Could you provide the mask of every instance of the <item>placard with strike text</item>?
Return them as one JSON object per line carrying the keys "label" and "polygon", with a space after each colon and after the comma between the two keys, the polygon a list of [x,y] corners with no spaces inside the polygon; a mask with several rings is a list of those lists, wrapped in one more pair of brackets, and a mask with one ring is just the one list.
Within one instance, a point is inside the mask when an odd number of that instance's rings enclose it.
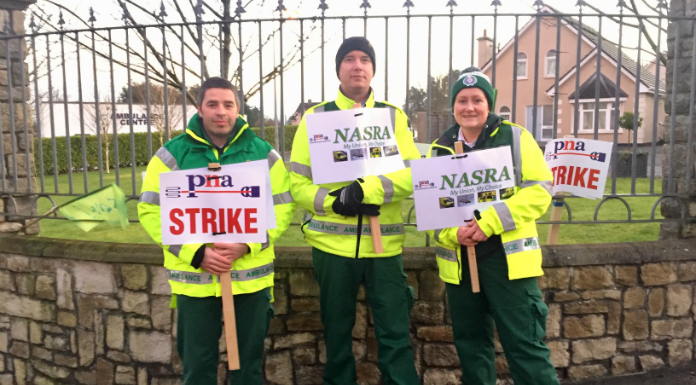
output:
{"label": "placard with strike text", "polygon": [[210,171],[206,168],[175,171],[160,174],[160,199],[162,243],[166,245],[178,244],[223,242],[230,243],[263,243],[267,241],[267,230],[276,227],[269,169],[266,160],[227,165],[223,165],[220,171]]}
{"label": "placard with strike text", "polygon": [[492,149],[469,152],[464,154],[412,160],[411,165],[417,226],[420,231],[462,226],[474,217],[475,210],[483,211],[492,205],[505,201],[515,195],[515,179],[510,146],[505,146]]}
{"label": "placard with strike text", "polygon": [[389,108],[361,108],[355,109],[307,114],[306,119],[313,183],[319,184],[350,181],[369,175],[380,175],[400,170],[405,168],[397,142]]}
{"label": "placard with strike text", "polygon": [[554,176],[553,191],[554,196],[560,192],[566,192],[581,197],[596,199],[601,199],[604,193],[612,151],[613,143],[586,139],[566,138],[549,141],[545,146],[545,159]]}

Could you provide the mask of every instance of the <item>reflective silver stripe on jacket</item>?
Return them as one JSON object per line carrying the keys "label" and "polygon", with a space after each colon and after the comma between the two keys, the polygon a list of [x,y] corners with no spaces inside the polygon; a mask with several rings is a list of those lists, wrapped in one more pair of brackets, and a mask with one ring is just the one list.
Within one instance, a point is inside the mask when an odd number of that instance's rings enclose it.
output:
{"label": "reflective silver stripe on jacket", "polygon": [[381,181],[384,192],[384,204],[391,203],[395,192],[393,182],[388,178],[382,175],[377,176]]}
{"label": "reflective silver stripe on jacket", "polygon": [[139,202],[142,203],[149,203],[155,205],[160,206],[160,204],[159,193],[158,193],[151,191],[146,191],[141,194]]}
{"label": "reflective silver stripe on jacket", "polygon": [[270,234],[266,230],[267,241],[263,243],[261,243],[261,252],[269,247],[270,247]]}
{"label": "reflective silver stripe on jacket", "polygon": [[439,237],[441,232],[445,229],[436,229],[434,232],[434,237],[437,242],[441,242]]}
{"label": "reflective silver stripe on jacket", "polygon": [[295,162],[290,162],[289,169],[289,171],[306,177],[310,179],[312,179],[312,173],[311,168],[310,166]]}
{"label": "reflective silver stripe on jacket", "polygon": [[436,247],[436,256],[442,259],[452,262],[457,262],[458,260],[456,251],[447,249],[442,247]]}
{"label": "reflective silver stripe on jacket", "polygon": [[169,245],[168,251],[172,254],[178,258],[182,249],[183,245]]}
{"label": "reflective silver stripe on jacket", "polygon": [[536,185],[540,185],[543,188],[551,195],[553,195],[552,190],[553,186],[552,181],[540,181],[528,180],[526,181],[525,181],[520,184],[520,188],[524,188],[529,187]]}
{"label": "reflective silver stripe on jacket", "polygon": [[230,272],[232,281],[248,281],[256,279],[270,275],[274,272],[274,266],[273,262],[269,263],[269,264],[250,269],[244,270],[233,270]]}
{"label": "reflective silver stripe on jacket", "polygon": [[315,113],[319,113],[324,112],[325,108],[325,105],[321,105],[321,106],[317,107],[312,111]]}
{"label": "reflective silver stripe on jacket", "polygon": [[513,136],[513,151],[514,161],[515,179],[515,183],[517,186],[521,186],[522,180],[522,169],[521,146],[521,141],[522,129],[516,126],[510,126],[512,130]]}
{"label": "reflective silver stripe on jacket", "polygon": [[508,242],[503,244],[505,251],[507,255],[515,254],[515,253],[541,249],[539,241],[537,237],[531,237]]}
{"label": "reflective silver stripe on jacket", "polygon": [[396,117],[395,118],[396,112],[396,108],[395,108],[391,106],[387,106],[390,112],[390,116],[392,127],[394,131],[394,134],[396,134],[396,121],[395,123]]}
{"label": "reflective silver stripe on jacket", "polygon": [[511,231],[516,229],[515,223],[509,208],[506,203],[497,203],[493,205],[493,206],[498,215],[504,231]]}
{"label": "reflective silver stripe on jacket", "polygon": [[168,270],[168,276],[169,280],[189,284],[199,284],[197,285],[209,284],[215,282],[213,279],[213,274],[209,273],[202,273]]}
{"label": "reflective silver stripe on jacket", "polygon": [[326,214],[325,210],[323,208],[324,201],[330,190],[325,188],[319,188],[314,198],[314,204],[315,214],[325,216]]}
{"label": "reflective silver stripe on jacket", "polygon": [[277,151],[273,149],[268,154],[267,158],[268,162],[269,170],[273,167],[276,162],[281,159],[280,155]]}
{"label": "reflective silver stripe on jacket", "polygon": [[[357,235],[357,225],[345,224],[319,221],[312,219],[309,222],[306,228],[316,232],[332,234],[351,235]],[[381,224],[380,228],[383,236],[388,236],[405,234],[405,232],[403,224],[395,224],[387,225]],[[362,230],[362,234],[370,236],[371,232],[369,224],[364,224]]]}
{"label": "reflective silver stripe on jacket", "polygon": [[172,171],[178,170],[179,168],[176,160],[172,154],[164,147],[161,147],[155,154],[164,164],[166,166]]}
{"label": "reflective silver stripe on jacket", "polygon": [[273,201],[274,205],[284,204],[293,202],[294,201],[290,191],[289,191],[282,193],[273,195]]}
{"label": "reflective silver stripe on jacket", "polygon": [[[213,274],[209,273],[202,273],[168,270],[168,276],[169,280],[188,284],[198,284],[200,285],[214,283]],[[274,263],[269,263],[269,264],[246,270],[230,270],[231,281],[248,281],[268,276],[274,272]]]}
{"label": "reflective silver stripe on jacket", "polygon": [[411,166],[410,164],[411,160],[406,159],[408,160],[403,160],[403,161],[405,168],[410,168]]}

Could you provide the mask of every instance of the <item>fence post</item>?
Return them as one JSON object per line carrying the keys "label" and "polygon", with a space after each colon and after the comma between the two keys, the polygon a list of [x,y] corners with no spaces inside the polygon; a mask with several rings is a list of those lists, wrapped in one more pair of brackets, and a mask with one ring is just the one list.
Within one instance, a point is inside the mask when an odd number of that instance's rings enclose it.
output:
{"label": "fence post", "polygon": [[[682,217],[696,214],[696,185],[694,177],[693,164],[696,154],[694,147],[693,116],[694,93],[692,88],[696,86],[693,79],[694,51],[683,47],[692,45],[694,37],[694,20],[670,20],[670,28],[668,28],[667,75],[666,99],[665,108],[668,115],[665,122],[665,151],[663,151],[663,170],[662,195],[678,195],[680,197],[664,198],[661,205],[661,212],[665,219],[660,228],[660,239],[692,238],[696,236],[696,224],[683,221]],[[670,16],[695,16],[696,12],[687,0],[672,0],[669,9]],[[692,82],[683,82],[678,79],[692,79]],[[675,89],[675,81],[683,83]],[[664,2],[660,1],[659,7],[664,7]],[[679,41],[687,43],[677,45]]]}
{"label": "fence post", "polygon": [[[4,40],[0,46],[0,78],[0,88],[7,91],[0,100],[0,135],[0,156],[0,181],[8,195],[0,197],[0,211],[9,214],[35,215],[37,210],[36,198],[27,195],[38,190],[32,144],[34,137],[34,127],[31,111],[24,106],[24,97],[30,95],[27,69],[23,63],[26,55],[25,38]],[[36,0],[0,0],[0,27],[5,36],[16,36],[24,34],[25,9]],[[0,232],[19,232],[27,219],[9,216],[0,216]],[[28,234],[37,234],[39,230],[39,223],[24,230]]]}

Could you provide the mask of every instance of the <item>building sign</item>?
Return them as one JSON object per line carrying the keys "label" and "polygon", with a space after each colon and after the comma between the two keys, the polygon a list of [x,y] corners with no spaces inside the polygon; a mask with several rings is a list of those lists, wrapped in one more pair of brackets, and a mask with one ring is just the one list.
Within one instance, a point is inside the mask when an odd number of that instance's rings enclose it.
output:
{"label": "building sign", "polygon": [[474,217],[475,210],[483,211],[494,204],[505,201],[515,195],[514,172],[510,147],[506,146],[492,149],[470,152],[466,154],[411,160],[412,179],[414,184],[414,199],[418,230],[421,231],[462,226]]}
{"label": "building sign", "polygon": [[[100,102],[98,113],[95,102],[83,102],[81,111],[79,103],[70,102],[66,103],[56,102],[51,105],[46,101],[42,101],[41,106],[40,121],[38,121],[41,131],[41,135],[45,138],[51,138],[53,132],[56,137],[66,136],[67,131],[72,136],[80,136],[84,128],[85,135],[96,135],[97,127],[97,117],[102,132],[113,133],[115,123],[117,133],[129,133],[132,125],[134,132],[147,132],[149,127],[150,132],[157,132],[165,128],[165,106],[151,104],[149,112],[146,105],[133,104],[130,108],[128,104],[114,104]],[[187,104],[185,112],[183,106],[177,105],[168,105],[166,112],[169,130],[183,130],[186,123],[197,111],[195,107]]]}

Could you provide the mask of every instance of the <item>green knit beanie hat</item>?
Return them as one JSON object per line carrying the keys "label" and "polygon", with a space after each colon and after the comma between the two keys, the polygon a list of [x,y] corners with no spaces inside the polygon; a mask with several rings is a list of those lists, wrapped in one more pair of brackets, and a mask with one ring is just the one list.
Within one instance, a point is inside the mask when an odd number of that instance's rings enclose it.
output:
{"label": "green knit beanie hat", "polygon": [[450,102],[452,109],[457,95],[463,88],[478,88],[483,91],[487,99],[491,111],[494,111],[496,96],[497,92],[492,86],[489,78],[478,68],[474,66],[467,68],[461,72],[459,77],[452,87],[450,95]]}

